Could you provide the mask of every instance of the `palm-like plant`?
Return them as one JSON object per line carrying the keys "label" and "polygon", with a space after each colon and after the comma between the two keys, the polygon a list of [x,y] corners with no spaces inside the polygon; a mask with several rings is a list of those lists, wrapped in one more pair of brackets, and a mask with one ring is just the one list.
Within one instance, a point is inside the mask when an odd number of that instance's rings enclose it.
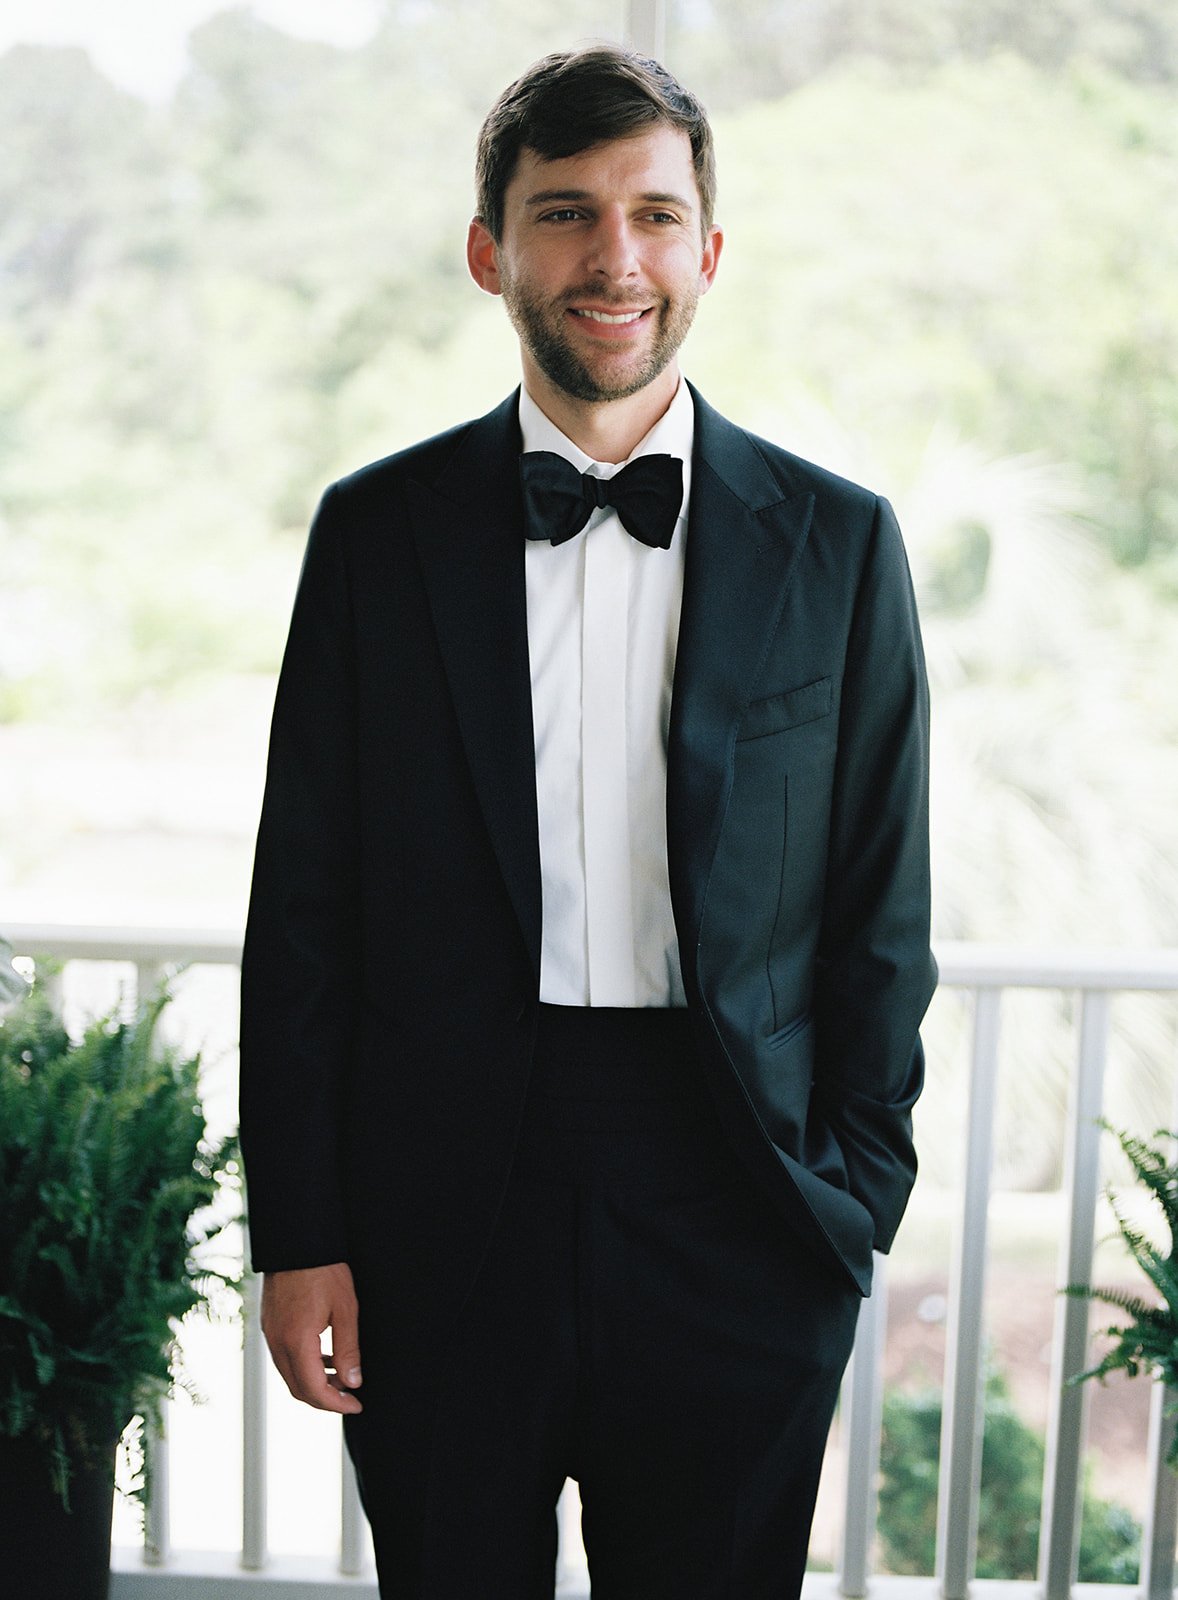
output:
{"label": "palm-like plant", "polygon": [[4,1218],[0,1270],[0,1436],[36,1442],[63,1498],[74,1466],[91,1465],[105,1455],[134,1414],[154,1421],[174,1379],[174,1328],[192,1309],[210,1307],[210,1293],[236,1281],[231,1269],[198,1260],[198,1248],[224,1227],[224,1206],[215,1207],[236,1170],[236,1141],[209,1141],[199,1099],[199,1058],[188,1058],[158,1041],[157,1024],[169,996],[161,992],[128,1022],[113,1016],[92,1023],[78,1042],[71,1040],[40,985],[34,985],[0,1021],[0,1213]]}
{"label": "palm-like plant", "polygon": [[[1105,1124],[1120,1144],[1135,1173],[1162,1214],[1167,1234],[1166,1244],[1158,1245],[1127,1217],[1114,1196],[1109,1196],[1118,1230],[1131,1255],[1161,1297],[1161,1303],[1121,1289],[1070,1284],[1065,1292],[1111,1305],[1128,1318],[1099,1331],[1112,1342],[1099,1362],[1071,1380],[1076,1384],[1092,1377],[1103,1379],[1118,1370],[1132,1377],[1143,1371],[1160,1377],[1167,1386],[1178,1386],[1178,1258],[1175,1247],[1178,1237],[1178,1161],[1160,1145],[1178,1136],[1161,1129],[1154,1135],[1159,1147]],[[1168,1463],[1178,1471],[1178,1433],[1168,1451]]]}

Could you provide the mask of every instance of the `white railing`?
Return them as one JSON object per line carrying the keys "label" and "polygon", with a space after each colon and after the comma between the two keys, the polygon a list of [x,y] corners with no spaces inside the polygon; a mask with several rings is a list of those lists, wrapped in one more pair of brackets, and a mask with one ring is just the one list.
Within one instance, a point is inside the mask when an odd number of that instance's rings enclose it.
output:
{"label": "white railing", "polygon": [[[947,945],[938,949],[942,985],[973,997],[973,1031],[964,1182],[951,1279],[939,1484],[936,1570],[926,1578],[871,1576],[882,1401],[882,1354],[887,1316],[886,1278],[881,1259],[876,1291],[864,1305],[841,1407],[844,1471],[841,1558],[835,1574],[807,1574],[805,1600],[872,1595],[966,1600],[975,1562],[983,1415],[983,1307],[1003,994],[1015,988],[1070,992],[1080,999],[1075,1071],[1072,1075],[1065,1184],[1067,1224],[1059,1282],[1090,1280],[1099,1172],[1098,1142],[1112,996],[1124,992],[1178,992],[1178,952],[1033,953],[980,946]],[[116,1550],[112,1600],[215,1600],[226,1588],[249,1585],[251,1600],[310,1600],[330,1585],[375,1600],[359,1502],[345,1453],[341,1482],[341,1538],[338,1556],[318,1561],[270,1554],[267,1528],[266,1357],[256,1317],[256,1284],[247,1287],[243,1348],[242,1539],[239,1551],[179,1554],[171,1549],[167,1441],[155,1442],[153,1484],[142,1551]],[[979,1595],[1067,1600],[1074,1595],[1086,1391],[1065,1381],[1085,1365],[1088,1324],[1087,1302],[1060,1297],[1053,1341],[1050,1415],[1037,1583],[974,1583]],[[0,929],[19,953],[74,960],[133,963],[139,989],[151,988],[172,963],[238,965],[241,940],[232,932],[21,925]],[[1161,1388],[1155,1388],[1148,1445],[1149,1490],[1138,1593],[1149,1600],[1173,1597],[1178,1480],[1164,1465],[1174,1426]],[[561,1600],[582,1600],[588,1589],[573,1500],[566,1496],[561,1507],[562,1555],[557,1593]]]}

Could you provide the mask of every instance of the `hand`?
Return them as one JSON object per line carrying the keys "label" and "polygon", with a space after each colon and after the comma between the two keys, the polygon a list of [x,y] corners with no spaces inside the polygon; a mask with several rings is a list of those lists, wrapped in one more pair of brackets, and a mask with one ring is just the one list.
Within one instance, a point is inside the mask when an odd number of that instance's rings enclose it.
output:
{"label": "hand", "polygon": [[[343,1262],[325,1266],[266,1273],[263,1280],[261,1325],[271,1356],[294,1398],[317,1408],[344,1414],[358,1414],[363,1408],[352,1391],[360,1387],[361,1377],[358,1338],[358,1308],[350,1268]],[[320,1334],[330,1327],[332,1338],[331,1354],[321,1353]]]}

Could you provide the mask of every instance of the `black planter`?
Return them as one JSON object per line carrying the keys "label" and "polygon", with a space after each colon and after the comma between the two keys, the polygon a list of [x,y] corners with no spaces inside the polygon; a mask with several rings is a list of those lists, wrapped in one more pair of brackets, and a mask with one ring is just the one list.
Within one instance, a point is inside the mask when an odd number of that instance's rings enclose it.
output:
{"label": "black planter", "polygon": [[24,1600],[107,1600],[109,1592],[112,1505],[114,1489],[114,1444],[100,1465],[75,1468],[70,1485],[70,1509],[67,1513],[52,1484],[46,1450],[26,1440],[0,1437],[0,1571],[3,1575],[5,1592]]}

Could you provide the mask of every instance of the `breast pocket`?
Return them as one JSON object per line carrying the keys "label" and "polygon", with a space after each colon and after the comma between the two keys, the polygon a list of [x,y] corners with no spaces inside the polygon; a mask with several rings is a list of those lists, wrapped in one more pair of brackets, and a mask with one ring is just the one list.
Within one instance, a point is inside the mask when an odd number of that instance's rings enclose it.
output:
{"label": "breast pocket", "polygon": [[738,733],[738,741],[754,740],[820,719],[830,713],[833,702],[833,680],[829,676],[807,684],[751,702],[746,711]]}

